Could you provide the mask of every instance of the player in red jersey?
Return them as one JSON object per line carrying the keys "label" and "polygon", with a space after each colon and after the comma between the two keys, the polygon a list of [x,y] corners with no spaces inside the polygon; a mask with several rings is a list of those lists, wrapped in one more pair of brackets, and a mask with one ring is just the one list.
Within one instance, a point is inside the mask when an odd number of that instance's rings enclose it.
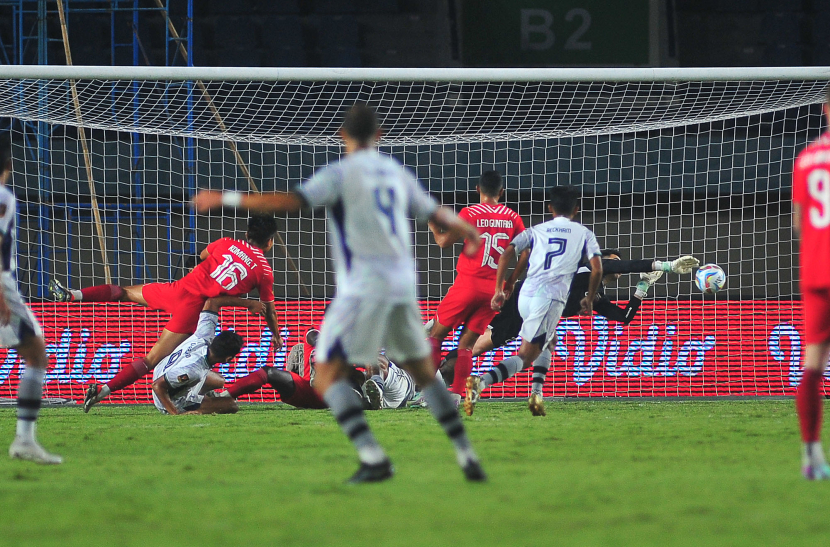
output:
{"label": "player in red jersey", "polygon": [[[508,244],[525,229],[522,219],[516,212],[498,203],[504,192],[501,174],[496,171],[487,171],[481,175],[477,188],[481,203],[463,208],[458,216],[477,228],[483,243],[475,256],[471,257],[462,254],[458,259],[456,280],[438,307],[434,323],[430,331],[430,338],[436,370],[441,360],[441,343],[450,332],[463,324],[464,329],[459,340],[455,375],[450,391],[458,396],[457,400],[463,397],[466,378],[472,371],[472,350],[478,337],[485,332],[496,312],[491,309],[490,302],[494,288],[499,258]],[[439,247],[446,248],[456,243],[457,239],[429,224]],[[510,278],[508,286],[515,280]]]}
{"label": "player in red jersey", "polygon": [[[830,479],[830,473],[820,441],[820,432],[823,412],[821,391],[822,377],[830,355],[830,133],[826,133],[799,154],[795,163],[793,175],[793,216],[794,232],[801,237],[800,254],[800,274],[806,345],[803,375],[795,397],[803,444],[802,471],[807,480]],[[825,117],[830,121],[830,90],[824,108]]]}
{"label": "player in red jersey", "polygon": [[[133,302],[153,309],[166,311],[172,315],[156,343],[147,355],[137,359],[129,366],[122,369],[106,384],[92,384],[87,390],[84,402],[85,412],[112,393],[132,384],[145,375],[195,331],[201,310],[208,298],[237,297],[258,288],[260,301],[264,307],[264,317],[273,335],[272,345],[278,350],[282,345],[274,303],[273,284],[273,272],[263,253],[270,251],[278,224],[272,216],[253,216],[248,220],[247,241],[223,238],[211,243],[200,255],[201,262],[181,280],[165,283],[154,283],[125,287],[109,284],[74,290],[67,289],[54,279],[50,282],[49,289],[56,301],[117,302]],[[246,305],[238,299],[222,301],[221,305]]]}
{"label": "player in red jersey", "polygon": [[226,386],[224,391],[220,393],[218,397],[231,397],[235,399],[242,395],[251,394],[267,384],[279,393],[281,401],[297,408],[314,409],[324,409],[328,407],[321,397],[315,392],[312,385],[314,377],[314,351],[319,333],[318,329],[310,329],[305,335],[305,342],[294,346],[286,359],[286,370],[282,370],[272,366],[264,366]]}

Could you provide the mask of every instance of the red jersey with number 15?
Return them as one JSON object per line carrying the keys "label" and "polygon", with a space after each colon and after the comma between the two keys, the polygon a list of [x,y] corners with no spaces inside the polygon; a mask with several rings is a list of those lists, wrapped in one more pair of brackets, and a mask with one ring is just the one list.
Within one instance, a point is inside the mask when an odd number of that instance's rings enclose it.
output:
{"label": "red jersey with number 15", "polygon": [[800,205],[801,215],[800,238],[801,286],[802,290],[812,288],[830,288],[830,135],[824,134],[799,154],[795,163],[793,175],[793,203]]}
{"label": "red jersey with number 15", "polygon": [[463,254],[459,257],[457,264],[457,271],[459,276],[472,276],[483,282],[487,282],[491,284],[488,290],[493,289],[499,260],[505,249],[516,236],[526,229],[519,215],[514,211],[503,205],[494,205],[481,203],[463,208],[458,216],[476,227],[479,232],[482,243],[475,257],[468,257]]}
{"label": "red jersey with number 15", "polygon": [[230,296],[240,296],[250,292],[258,287],[260,300],[267,303],[274,301],[273,286],[274,281],[272,269],[260,250],[246,242],[223,237],[207,246],[209,256],[180,281],[186,290],[191,293],[207,297]]}

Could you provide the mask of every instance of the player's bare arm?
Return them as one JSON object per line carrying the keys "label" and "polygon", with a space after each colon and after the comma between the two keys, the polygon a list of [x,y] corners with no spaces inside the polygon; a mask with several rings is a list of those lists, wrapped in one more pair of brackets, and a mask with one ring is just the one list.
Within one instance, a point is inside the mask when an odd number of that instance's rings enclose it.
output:
{"label": "player's bare arm", "polygon": [[453,211],[446,207],[438,207],[430,218],[430,222],[447,233],[449,238],[454,238],[455,241],[465,240],[465,244],[463,252],[468,256],[474,256],[481,244],[478,232],[474,226],[458,217]]}
{"label": "player's bare arm", "polygon": [[295,212],[304,208],[305,202],[298,194],[291,192],[278,192],[259,194],[245,194],[237,192],[223,192],[208,190],[202,190],[193,198],[193,204],[198,212],[205,212],[225,206],[257,212]]}
{"label": "player's bare arm", "polygon": [[582,311],[583,315],[588,315],[592,314],[594,301],[603,276],[602,263],[601,257],[595,256],[590,259],[591,272],[589,282],[588,290],[585,298],[581,301]]}
{"label": "player's bare arm", "polygon": [[272,341],[272,345],[276,351],[282,348],[283,342],[280,333],[280,327],[276,311],[274,302],[263,303],[265,308],[264,318],[273,335]]}
{"label": "player's bare arm", "polygon": [[793,233],[796,238],[800,238],[801,224],[801,205],[798,203],[793,203],[793,211],[792,215],[793,221]]}
{"label": "player's bare arm", "polygon": [[[4,294],[4,290],[1,283],[0,285],[0,326],[4,326],[8,324],[11,317],[11,313],[5,298]],[[2,235],[0,235],[0,245],[1,247],[4,239]],[[2,262],[0,265],[0,274],[2,274],[3,270]]]}
{"label": "player's bare arm", "polygon": [[503,289],[505,294],[505,298],[509,299],[514,290],[515,284],[524,272],[526,269],[530,255],[530,250],[526,250],[519,254],[518,263],[510,276],[504,283]]}
{"label": "player's bare arm", "polygon": [[178,415],[179,412],[169,395],[169,391],[170,387],[164,375],[163,375],[153,382],[152,386],[152,390],[168,413],[172,415]]}
{"label": "player's bare arm", "polygon": [[439,227],[432,222],[428,222],[428,226],[434,237],[437,245],[442,249],[450,247],[461,239],[460,238],[459,234],[453,234]]}
{"label": "player's bare arm", "polygon": [[496,311],[500,311],[508,296],[505,287],[505,281],[510,264],[516,253],[515,246],[511,243],[502,254],[499,260],[496,277],[496,283],[493,297],[491,301],[491,308]]}
{"label": "player's bare arm", "polygon": [[254,315],[265,316],[266,310],[266,304],[258,300],[229,296],[222,296],[209,299],[218,303],[218,307],[231,307],[244,308]]}

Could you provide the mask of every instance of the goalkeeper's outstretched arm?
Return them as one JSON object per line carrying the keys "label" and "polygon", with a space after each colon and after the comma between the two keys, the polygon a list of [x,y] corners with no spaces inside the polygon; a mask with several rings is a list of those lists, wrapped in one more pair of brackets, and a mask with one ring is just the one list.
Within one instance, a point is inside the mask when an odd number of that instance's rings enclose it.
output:
{"label": "goalkeeper's outstretched arm", "polygon": [[629,260],[607,259],[602,259],[603,270],[604,274],[621,274],[645,272],[671,272],[681,274],[689,273],[694,268],[698,267],[700,263],[698,259],[687,255],[678,258],[674,260],[665,261],[655,260]]}
{"label": "goalkeeper's outstretched arm", "polygon": [[306,206],[306,201],[296,192],[277,192],[258,194],[248,194],[237,192],[223,192],[208,190],[202,190],[197,193],[193,200],[193,204],[198,212],[204,212],[222,207],[232,207],[257,212],[267,213],[294,212],[301,210]]}

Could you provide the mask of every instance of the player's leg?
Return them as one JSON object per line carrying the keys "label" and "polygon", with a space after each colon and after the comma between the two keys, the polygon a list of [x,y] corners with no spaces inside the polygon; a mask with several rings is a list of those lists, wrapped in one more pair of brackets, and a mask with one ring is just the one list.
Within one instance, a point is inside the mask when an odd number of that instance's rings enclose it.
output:
{"label": "player's leg", "polygon": [[441,346],[443,341],[449,333],[463,323],[467,314],[466,306],[469,299],[466,291],[463,287],[453,284],[438,306],[428,340],[431,346],[432,356],[436,371],[441,364]]}
{"label": "player's leg", "polygon": [[532,366],[533,373],[532,378],[531,393],[528,402],[528,408],[534,416],[546,416],[543,394],[543,387],[545,379],[551,364],[552,356],[552,352],[557,340],[555,332],[553,337],[544,347],[537,358],[533,361]]}
{"label": "player's leg", "polygon": [[[348,482],[354,483],[382,481],[391,478],[394,472],[390,460],[378,443],[370,429],[365,417],[362,399],[353,388],[348,379],[349,362],[366,363],[375,360],[389,322],[388,303],[381,301],[372,301],[360,298],[336,298],[328,307],[320,332],[316,353],[317,358],[314,389],[325,401],[342,430],[357,450],[361,466]],[[419,325],[421,345],[426,345]]]}
{"label": "player's leg", "polygon": [[476,342],[481,335],[477,332],[472,330],[469,326],[465,326],[459,339],[453,379],[450,389],[451,392],[463,397],[465,392],[466,380],[472,372],[473,366],[473,349]]}
{"label": "player's leg", "polygon": [[420,321],[417,304],[413,302],[394,306],[389,317],[389,330],[383,342],[388,352],[394,358],[398,355],[402,360],[402,368],[408,372],[417,385],[421,387],[421,392],[430,411],[439,423],[455,447],[458,462],[468,480],[475,481],[485,481],[486,477],[468,438],[454,401],[446,388],[437,381],[429,350],[420,335]]}
{"label": "player's leg", "polygon": [[477,357],[485,353],[494,349],[495,347],[492,336],[493,334],[493,328],[488,327],[481,336],[477,338],[472,351],[473,357]]}
{"label": "player's leg", "polygon": [[147,374],[163,359],[174,351],[176,347],[193,334],[173,332],[165,328],[157,341],[146,356],[137,358],[128,365],[117,372],[113,379],[104,384],[93,384],[88,387],[84,402],[84,412],[88,412],[93,405],[99,403],[111,394],[131,385]]}
{"label": "player's leg", "polygon": [[62,464],[62,457],[48,452],[40,446],[36,439],[36,422],[41,405],[42,397],[42,388],[48,362],[43,338],[24,322],[21,326],[23,327],[23,341],[15,347],[18,353],[25,363],[25,368],[18,385],[17,398],[17,428],[15,438],[9,450],[10,457],[27,460],[42,464]]}
{"label": "player's leg", "polygon": [[202,401],[199,407],[195,412],[199,414],[232,414],[238,412],[239,408],[235,400],[228,397],[215,397],[205,396]]}
{"label": "player's leg", "polygon": [[806,479],[830,479],[830,469],[827,465],[820,440],[820,431],[823,414],[821,388],[824,372],[830,352],[830,296],[830,291],[820,290],[806,290],[802,297],[806,343],[803,375],[796,394],[796,403],[803,444],[802,471]]}
{"label": "player's leg", "polygon": [[112,284],[107,284],[83,288],[78,290],[68,289],[55,279],[51,279],[48,288],[54,300],[61,302],[77,302],[81,301],[90,302],[132,302],[147,306],[147,303],[142,294],[143,285],[124,287]]}

